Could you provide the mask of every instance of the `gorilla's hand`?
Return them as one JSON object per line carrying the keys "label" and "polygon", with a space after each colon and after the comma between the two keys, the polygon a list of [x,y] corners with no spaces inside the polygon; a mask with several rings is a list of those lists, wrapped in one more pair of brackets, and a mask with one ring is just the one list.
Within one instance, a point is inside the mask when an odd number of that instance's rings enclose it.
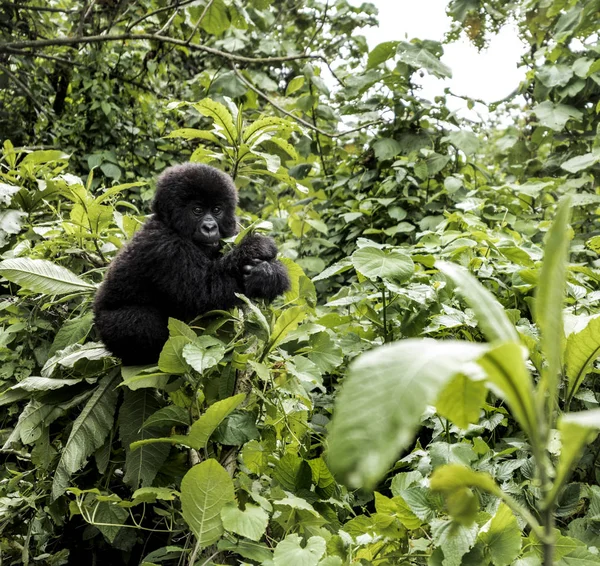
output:
{"label": "gorilla's hand", "polygon": [[287,270],[281,262],[276,260],[270,261],[253,260],[251,264],[245,265],[242,269],[244,276],[244,282],[245,294],[251,298],[261,298],[271,300],[288,290],[290,286],[289,278],[287,274]]}
{"label": "gorilla's hand", "polygon": [[251,265],[255,265],[259,262],[270,261],[274,260],[277,254],[277,248],[274,242],[271,238],[258,234],[252,234],[245,237],[239,245],[238,248],[241,258],[241,262],[242,266]]}

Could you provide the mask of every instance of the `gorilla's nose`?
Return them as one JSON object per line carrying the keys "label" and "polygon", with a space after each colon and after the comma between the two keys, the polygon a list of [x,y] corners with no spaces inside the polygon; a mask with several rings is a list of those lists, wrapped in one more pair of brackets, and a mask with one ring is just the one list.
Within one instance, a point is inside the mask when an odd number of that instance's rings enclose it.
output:
{"label": "gorilla's nose", "polygon": [[217,224],[215,221],[211,220],[207,220],[202,224],[201,229],[201,231],[203,235],[209,237],[214,236],[217,232]]}

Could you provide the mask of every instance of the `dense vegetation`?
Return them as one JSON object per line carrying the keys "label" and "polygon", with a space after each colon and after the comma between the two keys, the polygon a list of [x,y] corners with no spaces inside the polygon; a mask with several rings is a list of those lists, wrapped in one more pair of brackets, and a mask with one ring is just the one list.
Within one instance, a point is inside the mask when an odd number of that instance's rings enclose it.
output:
{"label": "dense vegetation", "polygon": [[[451,38],[465,33],[479,47],[510,18],[530,47],[522,61],[528,72],[514,97],[490,108],[494,117],[484,126],[459,120],[442,97],[425,101],[414,82],[419,73],[448,77],[441,43],[421,40],[386,42],[370,50],[359,30],[378,23],[376,8],[340,0],[169,0],[0,1],[0,350],[0,563],[12,564],[247,564],[317,566],[417,564],[519,566],[600,564],[600,416],[596,358],[600,352],[600,238],[599,223],[600,1],[594,0],[450,1]],[[216,165],[231,174],[240,190],[242,237],[250,229],[275,236],[293,282],[290,291],[270,306],[245,301],[243,307],[211,313],[189,324],[170,319],[170,337],[156,367],[122,367],[97,340],[90,305],[107,265],[147,216],[156,176],[168,165],[189,160]]]}

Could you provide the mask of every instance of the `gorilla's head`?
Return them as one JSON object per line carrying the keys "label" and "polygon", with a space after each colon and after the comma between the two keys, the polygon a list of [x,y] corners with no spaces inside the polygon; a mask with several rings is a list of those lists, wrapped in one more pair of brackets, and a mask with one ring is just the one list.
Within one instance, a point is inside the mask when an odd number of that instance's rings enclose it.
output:
{"label": "gorilla's head", "polygon": [[200,245],[212,247],[218,247],[220,239],[234,235],[236,231],[235,210],[238,198],[237,191],[231,178],[217,169],[206,165],[194,163],[187,163],[168,168],[158,178],[157,189],[153,204],[153,210],[157,218],[180,234]]}

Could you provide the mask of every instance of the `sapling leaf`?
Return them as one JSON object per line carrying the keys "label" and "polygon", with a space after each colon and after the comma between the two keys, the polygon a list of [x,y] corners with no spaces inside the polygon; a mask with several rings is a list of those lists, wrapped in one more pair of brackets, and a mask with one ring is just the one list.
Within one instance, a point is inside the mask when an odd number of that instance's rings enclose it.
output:
{"label": "sapling leaf", "polygon": [[565,320],[574,329],[567,336],[564,359],[567,379],[567,387],[566,400],[567,406],[581,385],[587,373],[591,370],[593,362],[600,356],[600,314],[590,316],[570,316]]}
{"label": "sapling leaf", "polygon": [[562,415],[558,421],[558,429],[561,435],[561,452],[552,488],[547,497],[546,503],[552,502],[569,475],[584,446],[594,440],[600,430],[600,409],[595,409],[586,411],[567,413]]}
{"label": "sapling leaf", "polygon": [[513,415],[533,442],[539,437],[537,425],[533,388],[533,381],[525,365],[523,354],[523,347],[515,343],[504,343],[488,351],[478,362],[483,367],[487,374],[488,383],[497,395],[506,400]]}
{"label": "sapling leaf", "polygon": [[209,459],[195,466],[185,474],[181,484],[181,500],[183,517],[196,537],[200,547],[204,548],[214,543],[220,538],[224,531],[220,513],[225,504],[234,500],[234,488],[232,479],[224,468],[214,459]]}
{"label": "sapling leaf", "polygon": [[547,362],[547,367],[542,372],[539,388],[539,394],[542,398],[548,391],[550,400],[556,399],[557,377],[560,371],[563,340],[563,308],[569,245],[570,241],[567,233],[570,214],[570,197],[565,197],[560,202],[557,208],[554,221],[548,233],[541,272],[535,298],[534,318],[541,332],[541,348]]}
{"label": "sapling leaf", "polygon": [[519,342],[519,337],[513,325],[508,318],[502,306],[492,294],[477,279],[464,269],[453,263],[439,261],[435,263],[435,267],[454,282],[458,287],[465,300],[475,313],[479,325],[486,338],[490,342],[500,341],[505,342]]}
{"label": "sapling leaf", "polygon": [[488,345],[454,341],[441,341],[410,339],[376,348],[362,355],[352,364],[337,399],[329,437],[328,463],[334,473],[350,485],[371,487],[381,478],[398,455],[412,440],[422,413],[428,403],[432,402],[451,378],[467,364],[480,358],[488,349]]}

